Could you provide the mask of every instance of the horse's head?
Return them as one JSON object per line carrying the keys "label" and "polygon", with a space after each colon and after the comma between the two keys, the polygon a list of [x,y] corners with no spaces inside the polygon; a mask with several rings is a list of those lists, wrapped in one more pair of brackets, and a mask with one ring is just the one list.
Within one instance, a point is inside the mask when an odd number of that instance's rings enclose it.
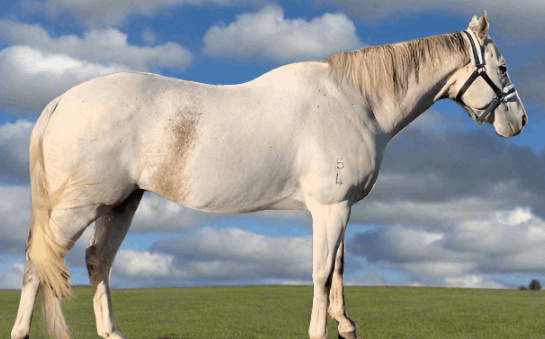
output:
{"label": "horse's head", "polygon": [[522,130],[527,121],[527,116],[520,98],[508,74],[506,63],[497,47],[488,35],[488,20],[485,12],[479,20],[474,16],[464,34],[469,42],[472,49],[471,56],[471,62],[454,74],[455,80],[454,88],[456,95],[455,100],[479,123],[485,122],[493,125],[497,134],[503,137],[511,137],[519,134]]}

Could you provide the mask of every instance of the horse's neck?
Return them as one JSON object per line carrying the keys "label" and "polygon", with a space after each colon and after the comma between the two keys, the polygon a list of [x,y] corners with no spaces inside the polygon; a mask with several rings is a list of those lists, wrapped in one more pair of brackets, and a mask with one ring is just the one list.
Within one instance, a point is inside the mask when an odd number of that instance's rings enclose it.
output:
{"label": "horse's neck", "polygon": [[404,95],[397,98],[389,97],[375,105],[373,104],[375,117],[383,133],[388,134],[392,138],[425,111],[432,106],[434,102],[441,98],[439,93],[443,92],[448,85],[449,79],[455,72],[465,65],[467,60],[459,55],[450,55],[450,57],[441,59],[441,62],[434,62],[430,60],[422,61],[419,66],[420,71],[418,75],[418,82],[415,77],[411,77]]}

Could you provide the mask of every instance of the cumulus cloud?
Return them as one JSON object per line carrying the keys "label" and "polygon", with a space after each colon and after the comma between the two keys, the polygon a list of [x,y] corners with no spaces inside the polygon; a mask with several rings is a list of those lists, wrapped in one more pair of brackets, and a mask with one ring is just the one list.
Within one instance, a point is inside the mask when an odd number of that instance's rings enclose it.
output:
{"label": "cumulus cloud", "polygon": [[30,188],[27,186],[0,186],[0,254],[5,254],[24,255],[26,239],[28,234],[30,218]]}
{"label": "cumulus cloud", "polygon": [[507,287],[502,284],[479,275],[467,275],[459,277],[449,277],[445,278],[446,287],[478,288],[497,289],[504,289]]}
{"label": "cumulus cloud", "polygon": [[22,284],[24,272],[24,263],[14,262],[8,269],[4,274],[0,273],[0,289],[20,289]]}
{"label": "cumulus cloud", "polygon": [[255,13],[247,13],[238,15],[236,20],[227,26],[216,25],[209,29],[204,37],[202,51],[206,54],[217,57],[226,57],[243,60],[256,58],[262,60],[278,62],[286,62],[316,58],[325,58],[337,52],[356,49],[363,46],[357,37],[354,24],[343,14],[334,14],[326,13],[321,17],[317,17],[309,21],[302,19],[285,19],[283,11],[280,7],[267,6]]}
{"label": "cumulus cloud", "polygon": [[412,14],[424,11],[445,12],[451,14],[455,13],[468,15],[468,17],[475,15],[481,15],[484,8],[486,9],[489,15],[496,18],[494,29],[498,29],[507,34],[514,34],[526,38],[529,33],[536,37],[541,30],[530,26],[537,24],[542,27],[540,15],[545,9],[545,2],[538,0],[523,0],[516,2],[505,0],[478,0],[474,1],[462,0],[455,0],[447,2],[440,2],[433,0],[417,0],[409,2],[401,0],[374,0],[363,2],[357,2],[349,0],[315,0],[314,2],[318,4],[324,4],[328,3],[341,8],[355,15],[368,20],[380,20],[386,16]]}
{"label": "cumulus cloud", "polygon": [[132,250],[120,250],[117,256],[115,268],[119,270],[119,274],[128,277],[134,277],[146,279],[157,279],[166,278],[170,276],[177,276],[181,274],[173,265],[173,257],[170,255],[165,255],[157,253],[152,253],[148,251],[140,252]]}
{"label": "cumulus cloud", "polygon": [[311,276],[312,255],[311,237],[276,238],[261,235],[234,228],[215,230],[209,227],[205,227],[185,236],[159,240],[147,251],[120,250],[115,263],[114,276],[127,284],[129,279],[147,280],[150,284],[159,285],[182,284],[186,282],[190,284],[229,284],[242,282],[261,283],[272,281],[279,283],[289,283],[295,281],[308,281]]}
{"label": "cumulus cloud", "polygon": [[2,217],[0,223],[0,240],[2,252],[9,253],[13,251],[17,252],[24,251],[24,246],[28,234],[30,218],[30,190],[29,186],[0,186],[0,214]]}
{"label": "cumulus cloud", "polygon": [[459,130],[429,131],[425,132],[417,128],[403,130],[390,144],[386,151],[382,169],[375,187],[368,197],[354,207],[351,218],[352,222],[385,224],[410,223],[424,225],[434,228],[438,223],[480,218],[498,210],[512,209],[517,206],[530,206],[534,214],[545,216],[545,183],[540,176],[541,168],[545,167],[545,159],[528,148],[518,146],[495,136],[487,130],[469,134]]}
{"label": "cumulus cloud", "polygon": [[40,25],[2,20],[0,24],[0,30],[4,33],[0,34],[0,41],[14,45],[21,45],[33,47],[45,52],[69,55],[74,58],[109,66],[122,65],[138,71],[144,71],[152,67],[184,69],[191,61],[191,55],[189,51],[180,45],[170,42],[152,47],[137,46],[128,44],[128,35],[114,28],[94,29],[83,33],[83,38],[73,35],[66,35],[54,38],[49,35]]}
{"label": "cumulus cloud", "polygon": [[68,35],[52,38],[41,26],[3,20],[0,23],[0,41],[13,46],[6,48],[0,52],[0,107],[13,111],[39,113],[49,101],[75,85],[96,77],[120,71],[135,70],[144,71],[157,68],[173,68],[183,70],[191,61],[191,53],[182,46],[172,43],[168,43],[152,47],[141,47],[128,44],[128,35],[112,28],[92,30],[85,33],[83,38],[73,35]]}
{"label": "cumulus cloud", "polygon": [[123,70],[128,70],[128,68],[118,65],[111,67],[105,67],[100,64],[79,60],[64,54],[47,53],[27,46],[13,46],[0,51],[0,107],[12,111],[39,114],[47,104],[51,100],[73,86],[95,77]]}
{"label": "cumulus cloud", "polygon": [[155,33],[148,28],[147,28],[141,33],[141,37],[143,41],[150,45],[156,44],[155,43],[157,39]]}
{"label": "cumulus cloud", "polygon": [[348,241],[348,251],[353,254],[365,257],[369,262],[386,264],[403,270],[409,273],[414,281],[430,285],[469,287],[503,288],[504,284],[485,278],[484,274],[494,274],[524,272],[545,273],[545,263],[542,259],[544,254],[545,240],[545,221],[534,214],[527,208],[518,207],[512,210],[492,212],[488,217],[439,225],[433,230],[423,229],[417,225],[402,225],[386,226],[357,234]]}
{"label": "cumulus cloud", "polygon": [[225,215],[208,213],[190,209],[170,201],[150,192],[146,192],[139,206],[132,223],[131,228],[131,232],[141,233],[154,232],[176,232],[187,231],[204,223],[225,218]]}
{"label": "cumulus cloud", "polygon": [[364,201],[353,207],[353,211],[351,215],[351,222],[387,224],[394,224],[401,223],[431,225],[433,227],[438,223],[477,218],[501,206],[498,202],[493,199],[488,199],[481,197],[467,197],[455,199],[446,199],[442,201],[418,201],[418,195],[415,194],[415,199],[396,199],[393,196],[393,200],[371,199]]}
{"label": "cumulus cloud", "polygon": [[29,178],[29,170],[28,153],[30,136],[34,123],[26,120],[18,120],[14,123],[7,123],[0,126],[0,180],[15,183],[28,182]]}
{"label": "cumulus cloud", "polygon": [[72,13],[86,24],[90,26],[105,25],[121,25],[125,19],[134,15],[141,15],[150,16],[162,10],[166,10],[185,5],[203,6],[207,5],[226,6],[232,6],[249,3],[263,3],[263,0],[158,0],[154,1],[140,0],[81,0],[77,1],[65,0],[47,0],[43,9],[51,14],[59,14],[63,12],[68,11]]}
{"label": "cumulus cloud", "polygon": [[530,100],[545,107],[545,98],[540,90],[545,87],[545,58],[538,58],[540,59],[527,60],[517,69],[514,74],[517,81],[517,90],[523,100]]}

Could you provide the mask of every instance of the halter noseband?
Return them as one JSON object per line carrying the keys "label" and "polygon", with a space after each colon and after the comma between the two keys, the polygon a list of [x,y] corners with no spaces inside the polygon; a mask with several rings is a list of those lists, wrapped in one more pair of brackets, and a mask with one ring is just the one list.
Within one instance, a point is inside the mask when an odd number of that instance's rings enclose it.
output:
{"label": "halter noseband", "polygon": [[502,89],[499,88],[489,77],[486,72],[486,64],[483,55],[483,47],[478,42],[471,31],[468,29],[462,32],[468,36],[468,38],[471,44],[473,55],[473,65],[477,68],[470,76],[460,90],[455,100],[458,102],[462,103],[462,97],[470,86],[478,77],[482,77],[492,89],[495,93],[495,97],[489,104],[484,113],[479,116],[476,120],[477,124],[481,124],[488,116],[492,112],[502,103],[506,102],[511,98],[515,96],[515,91],[514,84],[510,84]]}

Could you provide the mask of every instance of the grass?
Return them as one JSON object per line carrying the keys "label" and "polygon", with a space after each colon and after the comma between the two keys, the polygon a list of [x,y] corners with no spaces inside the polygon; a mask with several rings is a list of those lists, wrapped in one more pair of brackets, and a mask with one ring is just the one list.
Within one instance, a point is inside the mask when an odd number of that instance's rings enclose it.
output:
{"label": "grass", "polygon": [[[307,334],[313,295],[311,286],[249,286],[245,287],[217,287],[113,290],[111,294],[117,324],[124,334],[132,339],[139,339],[248,338],[308,338]],[[545,299],[543,293],[529,291],[461,289],[410,287],[345,287],[345,294],[348,315],[358,324],[360,335],[364,338],[435,338],[543,338],[545,334]],[[71,300],[63,302],[64,314],[75,339],[97,338],[90,287],[84,286],[74,288],[75,297]],[[20,294],[19,290],[0,290],[0,338],[8,338],[16,315]],[[45,338],[41,309],[41,298],[37,303],[30,338]],[[337,338],[336,322],[328,319],[329,338]]]}

